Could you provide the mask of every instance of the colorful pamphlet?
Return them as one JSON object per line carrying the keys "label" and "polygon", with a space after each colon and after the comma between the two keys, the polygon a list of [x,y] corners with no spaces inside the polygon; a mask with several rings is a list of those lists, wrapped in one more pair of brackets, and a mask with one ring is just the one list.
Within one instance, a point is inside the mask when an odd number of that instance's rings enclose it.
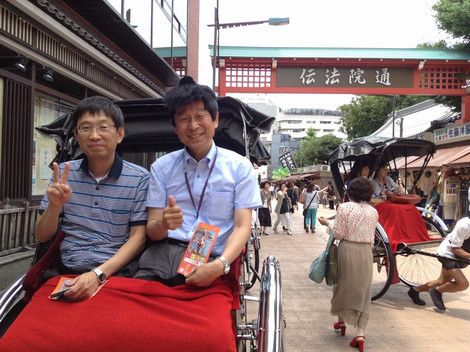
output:
{"label": "colorful pamphlet", "polygon": [[[68,297],[64,295],[68,290],[72,288],[72,286],[66,286],[65,283],[69,282],[75,278],[73,277],[62,276],[54,290],[53,290],[49,296],[49,298],[53,300],[70,301],[75,301],[75,299],[71,298]],[[107,279],[104,283],[100,284],[98,288],[93,294],[90,298],[95,296],[108,281]]]}
{"label": "colorful pamphlet", "polygon": [[57,285],[50,295],[49,298],[55,300],[73,301],[73,299],[69,298],[64,295],[64,293],[68,291],[71,287],[67,286],[65,286],[65,283],[69,282],[74,278],[70,277],[62,276],[59,281]]}
{"label": "colorful pamphlet", "polygon": [[199,223],[189,243],[183,258],[178,268],[177,272],[186,276],[194,270],[194,268],[207,262],[218,235],[220,231],[220,227],[215,226],[203,223]]}

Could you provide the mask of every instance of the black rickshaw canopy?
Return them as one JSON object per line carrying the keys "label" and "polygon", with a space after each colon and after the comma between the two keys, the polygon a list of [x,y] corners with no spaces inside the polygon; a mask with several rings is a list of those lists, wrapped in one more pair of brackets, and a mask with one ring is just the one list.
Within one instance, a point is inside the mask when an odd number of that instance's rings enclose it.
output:
{"label": "black rickshaw canopy", "polygon": [[[408,157],[416,157],[425,156],[422,167],[417,178],[418,180],[436,149],[434,142],[421,139],[391,137],[367,136],[353,139],[349,142],[343,143],[330,154],[328,160],[336,186],[342,198],[344,193],[344,181],[338,165],[348,162],[353,162],[362,157],[367,157],[372,160],[371,169],[374,174],[382,161],[388,162],[390,166],[396,166],[397,161],[404,159],[405,171]],[[409,161],[416,160],[414,158]]]}
{"label": "black rickshaw canopy", "polygon": [[[125,122],[125,136],[117,149],[117,153],[134,152],[170,152],[182,148],[183,146],[176,135],[170,120],[169,113],[162,99],[153,99],[122,100],[114,102],[122,109]],[[219,124],[214,137],[214,141],[218,146],[232,150],[244,156],[248,156],[253,163],[260,165],[266,164],[271,155],[259,139],[260,134],[269,132],[275,119],[258,111],[237,99],[229,97],[218,97],[217,101],[219,106]],[[64,115],[50,124],[36,128],[41,135],[56,139],[58,153],[54,161],[62,162],[66,160],[79,158],[82,153],[74,137],[70,112]]]}

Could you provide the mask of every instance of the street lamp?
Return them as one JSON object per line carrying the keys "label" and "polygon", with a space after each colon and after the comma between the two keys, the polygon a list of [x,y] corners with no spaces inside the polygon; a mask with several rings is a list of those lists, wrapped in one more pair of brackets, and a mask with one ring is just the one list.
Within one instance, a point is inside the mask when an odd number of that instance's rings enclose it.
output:
{"label": "street lamp", "polygon": [[[288,17],[286,18],[269,18],[268,20],[258,21],[243,22],[227,23],[219,23],[219,26],[218,24],[219,29],[230,28],[247,26],[251,25],[255,25],[267,23],[270,25],[276,26],[285,25],[289,24],[290,19]],[[209,27],[215,27],[215,24],[210,24]]]}
{"label": "street lamp", "polygon": [[218,2],[217,0],[217,7],[215,7],[214,24],[209,24],[208,27],[214,27],[214,37],[213,56],[212,54],[213,62],[213,88],[215,92],[216,70],[216,64],[218,60],[219,56],[219,33],[220,29],[228,28],[241,27],[253,25],[257,25],[267,23],[270,25],[275,26],[287,25],[290,21],[289,17],[281,18],[269,18],[268,20],[256,21],[243,22],[225,23],[219,23]]}

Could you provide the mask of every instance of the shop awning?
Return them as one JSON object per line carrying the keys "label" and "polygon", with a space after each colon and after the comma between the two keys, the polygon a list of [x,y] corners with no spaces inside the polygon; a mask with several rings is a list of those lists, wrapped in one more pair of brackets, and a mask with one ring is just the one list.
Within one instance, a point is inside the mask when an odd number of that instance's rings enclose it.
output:
{"label": "shop awning", "polygon": [[447,164],[445,165],[452,166],[456,166],[454,167],[461,166],[470,166],[470,151],[469,153],[457,159],[451,161],[451,162]]}
{"label": "shop awning", "polygon": [[[396,169],[403,169],[405,168],[405,164],[407,164],[407,168],[409,168],[411,163],[422,157],[415,156],[411,156],[407,158],[401,158],[396,161]],[[392,162],[392,167],[394,167],[393,163]],[[423,160],[425,159],[420,159]],[[421,164],[422,166],[422,161]]]}
{"label": "shop awning", "polygon": [[313,172],[315,173],[300,174],[292,175],[285,178],[281,180],[276,180],[273,182],[294,182],[305,179],[308,180],[317,180],[321,179],[320,173],[318,172]]}
{"label": "shop awning", "polygon": [[[446,165],[451,165],[455,161],[461,158],[468,156],[470,153],[470,146],[458,146],[449,148],[437,149],[433,157],[430,161],[427,166],[429,168],[439,168]],[[408,168],[421,168],[425,157],[421,157],[408,164]]]}

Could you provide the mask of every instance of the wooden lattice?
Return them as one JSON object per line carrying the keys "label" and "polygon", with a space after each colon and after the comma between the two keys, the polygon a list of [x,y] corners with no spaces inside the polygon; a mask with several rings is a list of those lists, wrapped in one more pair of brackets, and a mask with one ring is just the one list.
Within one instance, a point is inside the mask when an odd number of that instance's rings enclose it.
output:
{"label": "wooden lattice", "polygon": [[465,73],[465,68],[461,66],[439,66],[435,67],[426,67],[420,72],[419,79],[419,88],[429,90],[445,90],[454,89],[459,90],[463,83],[463,77]]}

